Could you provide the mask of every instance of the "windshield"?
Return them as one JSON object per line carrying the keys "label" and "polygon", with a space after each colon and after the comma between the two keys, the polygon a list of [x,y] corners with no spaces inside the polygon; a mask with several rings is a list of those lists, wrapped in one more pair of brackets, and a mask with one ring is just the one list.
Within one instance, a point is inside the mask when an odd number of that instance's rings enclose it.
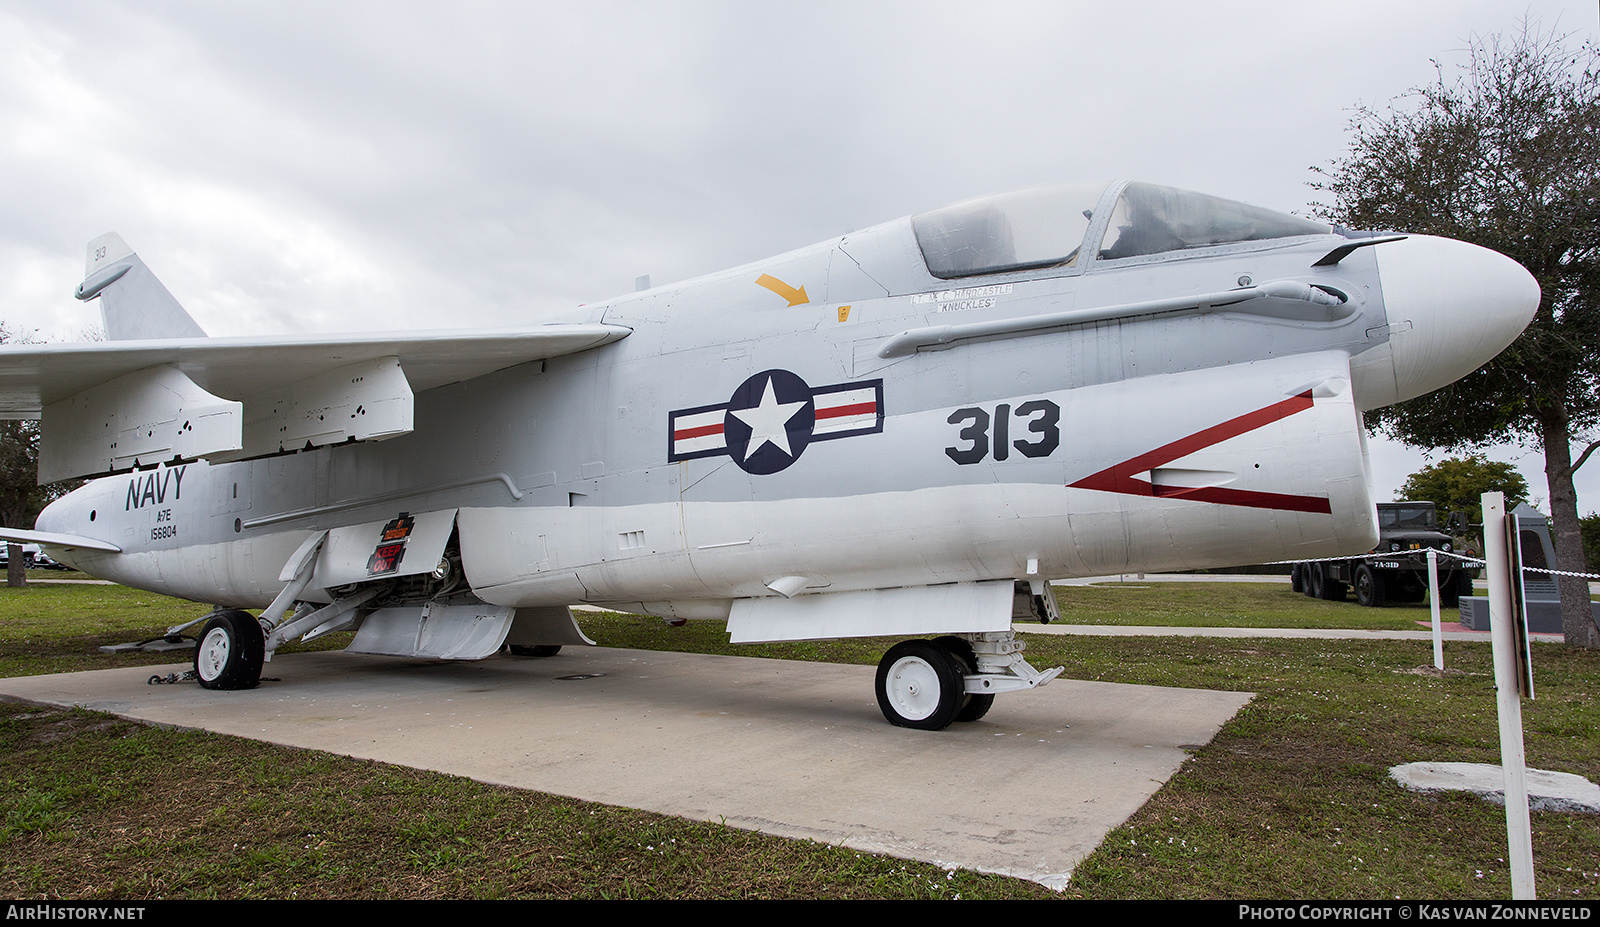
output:
{"label": "windshield", "polygon": [[1433,505],[1418,505],[1414,506],[1385,507],[1378,510],[1380,528],[1422,529],[1427,530],[1436,528],[1435,511]]}
{"label": "windshield", "polygon": [[1099,258],[1115,259],[1232,243],[1331,233],[1331,226],[1225,199],[1152,184],[1130,183],[1120,196],[1109,223]]}
{"label": "windshield", "polygon": [[1094,209],[1107,183],[1054,185],[974,199],[912,217],[913,229],[931,274],[943,279],[1051,266],[1072,267],[1078,262],[1079,251]]}

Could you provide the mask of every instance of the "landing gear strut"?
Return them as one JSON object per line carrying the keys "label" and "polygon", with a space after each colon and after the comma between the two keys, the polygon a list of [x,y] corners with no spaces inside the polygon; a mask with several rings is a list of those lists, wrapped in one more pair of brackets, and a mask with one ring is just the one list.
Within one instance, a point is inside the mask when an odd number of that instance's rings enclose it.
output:
{"label": "landing gear strut", "polygon": [[[972,643],[964,638],[955,636],[945,636],[934,639],[935,643],[943,647],[961,660],[964,674],[975,675],[978,671],[978,664]],[[976,694],[968,692],[964,696],[962,707],[957,712],[955,720],[962,722],[976,721],[985,716],[993,704],[994,696],[991,692]]]}

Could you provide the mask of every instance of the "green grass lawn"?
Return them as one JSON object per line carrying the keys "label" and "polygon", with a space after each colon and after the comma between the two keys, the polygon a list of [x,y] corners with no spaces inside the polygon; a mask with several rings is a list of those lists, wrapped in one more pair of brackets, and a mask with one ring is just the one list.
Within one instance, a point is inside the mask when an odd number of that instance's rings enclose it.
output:
{"label": "green grass lawn", "polygon": [[[1129,582],[1054,587],[1064,620],[1076,624],[1185,627],[1311,628],[1377,630],[1418,630],[1431,617],[1427,603],[1364,608],[1353,601],[1338,602],[1313,599],[1293,592],[1287,583]],[[1459,611],[1445,608],[1440,614],[1443,622],[1458,620]]]}
{"label": "green grass lawn", "polygon": [[[1431,644],[1419,641],[1063,637],[1025,634],[1034,666],[1064,665],[1070,678],[1255,692],[1256,696],[1146,804],[1081,863],[1061,895],[1019,880],[937,867],[386,765],[202,733],[161,730],[91,713],[0,703],[0,894],[15,898],[603,898],[1509,898],[1503,809],[1467,795],[1421,796],[1391,782],[1388,768],[1413,760],[1498,762],[1489,645],[1447,641],[1445,674],[1431,671]],[[172,655],[100,655],[98,645],[148,637],[200,613],[201,607],[115,586],[0,588],[0,676],[174,661]],[[1059,591],[1070,622],[1321,627],[1416,626],[1426,607],[1371,608],[1309,600],[1281,585],[1164,583],[1142,588],[1065,587]],[[1540,644],[1532,656],[1539,699],[1523,704],[1529,765],[1600,778],[1600,654]],[[584,629],[602,645],[874,664],[890,641],[855,640],[734,647],[717,621],[676,628],[644,616],[584,614]],[[1600,896],[1600,816],[1534,812],[1534,856],[1540,897],[1589,900]]]}

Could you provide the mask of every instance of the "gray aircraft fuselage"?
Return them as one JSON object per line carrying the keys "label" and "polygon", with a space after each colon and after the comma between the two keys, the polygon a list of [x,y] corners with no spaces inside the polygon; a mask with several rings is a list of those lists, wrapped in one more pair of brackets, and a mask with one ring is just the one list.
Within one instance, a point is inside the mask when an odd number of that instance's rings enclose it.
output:
{"label": "gray aircraft fuselage", "polygon": [[[516,609],[594,602],[678,618],[737,618],[744,639],[970,630],[959,615],[893,623],[781,614],[784,604],[848,593],[1324,558],[1367,551],[1377,535],[1361,412],[1444,386],[1488,360],[1522,330],[1539,298],[1526,271],[1494,252],[1443,239],[1355,237],[1293,217],[1144,184],[1058,187],[981,200],[893,222],[719,274],[613,299],[556,321],[632,330],[617,340],[418,391],[410,433],[226,463],[186,460],[101,478],[49,506],[37,530],[103,540],[119,550],[53,549],[65,563],[121,583],[219,605],[262,608],[285,588],[286,562],[313,535],[425,513],[454,512],[454,545],[473,597]],[[326,550],[302,599],[327,602],[357,583],[364,549],[333,565]]]}

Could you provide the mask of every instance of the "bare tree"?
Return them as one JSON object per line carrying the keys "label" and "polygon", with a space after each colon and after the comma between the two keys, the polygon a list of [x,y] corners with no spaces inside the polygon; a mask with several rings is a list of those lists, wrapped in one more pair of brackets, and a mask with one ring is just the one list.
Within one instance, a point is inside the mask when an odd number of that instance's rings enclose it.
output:
{"label": "bare tree", "polygon": [[[1507,441],[1536,444],[1544,455],[1559,570],[1581,572],[1585,566],[1573,476],[1600,444],[1580,437],[1600,424],[1600,51],[1590,42],[1572,51],[1568,38],[1525,23],[1518,35],[1471,39],[1465,68],[1451,70],[1437,64],[1437,81],[1395,99],[1382,111],[1361,107],[1353,120],[1350,153],[1324,170],[1315,186],[1334,198],[1317,209],[1334,222],[1358,228],[1437,234],[1480,244],[1517,259],[1539,280],[1543,298],[1533,321],[1517,342],[1483,368],[1440,391],[1372,413],[1368,424],[1411,445],[1457,450]],[[1561,578],[1565,638],[1569,645],[1600,648],[1600,632],[1591,615],[1587,585],[1582,579]],[[1574,457],[1573,441],[1587,445]]]}

